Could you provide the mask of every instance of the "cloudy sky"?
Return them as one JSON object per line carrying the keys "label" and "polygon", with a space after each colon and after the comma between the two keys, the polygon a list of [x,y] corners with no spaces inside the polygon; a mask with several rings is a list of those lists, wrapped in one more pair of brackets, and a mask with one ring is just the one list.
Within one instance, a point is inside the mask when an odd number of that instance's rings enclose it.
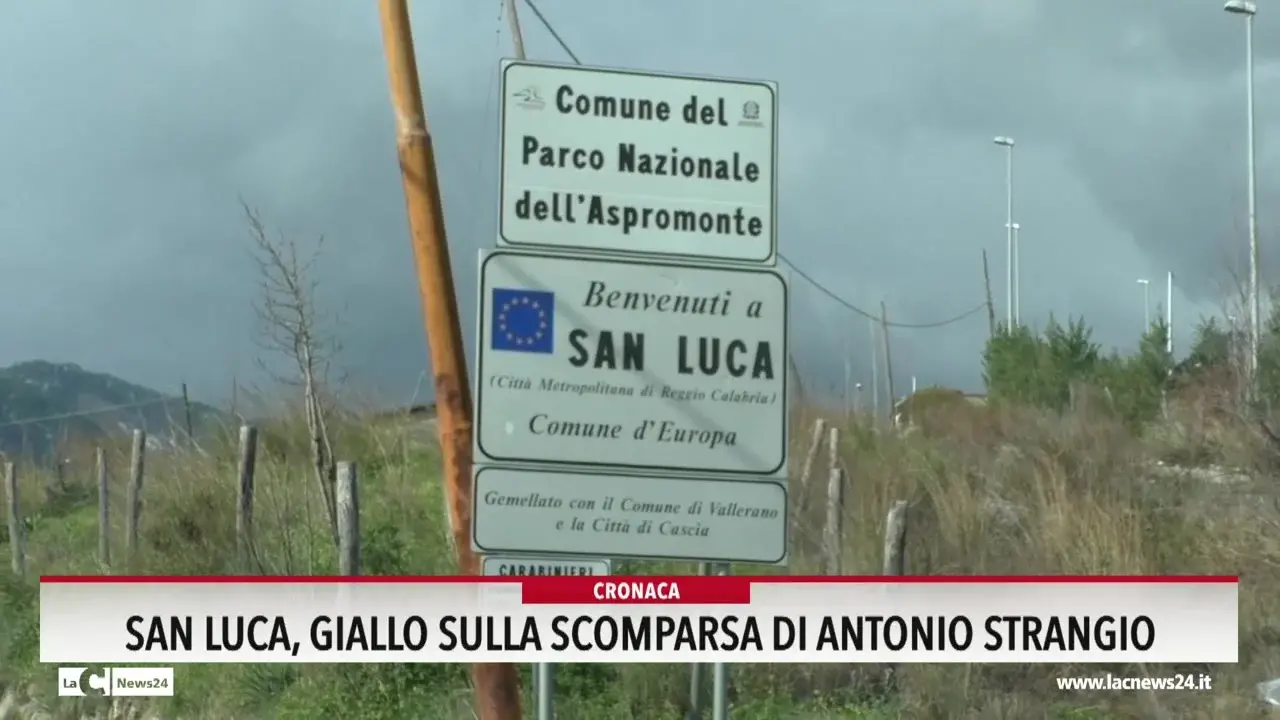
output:
{"label": "cloudy sky", "polygon": [[[1152,306],[1163,300],[1165,271],[1175,272],[1176,339],[1185,345],[1197,315],[1214,312],[1246,254],[1244,23],[1214,0],[935,0],[925,3],[850,2],[734,3],[723,0],[542,0],[538,5],[587,64],[776,80],[781,87],[781,247],[784,255],[834,292],[869,311],[886,301],[892,321],[929,324],[982,302],[981,250],[988,250],[999,314],[1004,312],[1004,157],[993,135],[1016,138],[1017,219],[1022,226],[1022,316],[1041,324],[1050,312],[1086,315],[1104,345],[1131,346],[1142,326],[1142,277],[1153,278]],[[268,222],[302,241],[327,237],[319,275],[324,303],[340,309],[343,361],[355,382],[394,402],[408,399],[427,362],[399,176],[376,3],[369,1],[136,0],[120,4],[43,0],[0,6],[0,304],[0,364],[35,358],[72,362],[171,392],[186,381],[201,399],[222,400],[233,379],[254,379],[253,315],[255,276],[238,197],[257,207]],[[496,230],[498,61],[513,52],[499,0],[413,2],[413,19],[427,111],[437,150],[456,276],[470,335],[477,248],[492,245]],[[870,385],[868,324],[796,278],[794,311],[798,360],[811,384],[841,390],[846,356],[857,380]],[[893,331],[895,379],[978,389],[985,313],[942,329]],[[1264,7],[1256,22],[1259,203],[1265,279],[1280,263],[1270,251],[1280,217],[1267,212],[1280,190],[1280,149],[1270,141],[1280,116],[1280,16]],[[567,60],[552,38],[522,5],[527,50],[531,59]]]}

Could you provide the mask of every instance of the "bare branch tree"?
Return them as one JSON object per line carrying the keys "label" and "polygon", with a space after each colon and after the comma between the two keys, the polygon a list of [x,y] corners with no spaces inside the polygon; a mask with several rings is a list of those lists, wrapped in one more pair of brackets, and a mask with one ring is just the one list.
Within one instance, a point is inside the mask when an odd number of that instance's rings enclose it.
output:
{"label": "bare branch tree", "polygon": [[260,367],[276,382],[301,392],[313,470],[326,510],[334,543],[338,542],[337,513],[335,492],[336,460],[328,423],[333,409],[330,381],[332,362],[341,349],[339,341],[321,327],[321,319],[316,303],[318,280],[315,275],[315,264],[322,252],[324,237],[319,237],[313,251],[303,257],[296,241],[282,233],[270,234],[257,211],[241,201],[254,244],[253,256],[259,271],[259,294],[254,306],[259,326],[256,340],[261,349],[284,359],[292,367],[288,375],[259,360]]}

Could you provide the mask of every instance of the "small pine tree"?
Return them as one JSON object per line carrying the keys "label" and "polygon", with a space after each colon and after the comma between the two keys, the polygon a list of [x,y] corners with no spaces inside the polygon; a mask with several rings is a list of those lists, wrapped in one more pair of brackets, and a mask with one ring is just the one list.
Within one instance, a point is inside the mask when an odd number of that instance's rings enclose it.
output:
{"label": "small pine tree", "polygon": [[1101,350],[1092,340],[1092,332],[1082,319],[1070,320],[1065,327],[1051,316],[1044,332],[1038,335],[1025,325],[1009,330],[1002,326],[988,344],[984,354],[984,378],[990,396],[995,399],[1060,411],[1070,402],[1070,388],[1074,382],[1091,380],[1096,372]]}

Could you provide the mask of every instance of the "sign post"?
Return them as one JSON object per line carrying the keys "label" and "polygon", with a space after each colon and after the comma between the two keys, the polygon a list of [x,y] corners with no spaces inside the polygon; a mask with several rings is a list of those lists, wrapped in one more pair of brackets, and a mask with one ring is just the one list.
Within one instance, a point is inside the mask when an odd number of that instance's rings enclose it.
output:
{"label": "sign post", "polygon": [[[499,563],[535,553],[578,568],[588,558],[671,559],[702,563],[705,572],[730,573],[730,563],[786,564],[788,556],[788,283],[777,270],[777,87],[774,83],[520,61],[502,61],[498,249],[481,253],[477,323],[472,548]],[[539,719],[552,714],[553,670],[547,665],[536,674]],[[727,718],[726,665],[712,666],[713,716]],[[699,673],[694,666],[691,712],[700,712]]]}
{"label": "sign post", "polygon": [[[611,563],[608,559],[588,558],[554,558],[523,556],[505,556],[485,555],[482,562],[482,575],[503,577],[520,576],[573,576],[610,575]],[[536,716],[538,720],[554,720],[555,678],[555,665],[551,663],[536,663],[533,668],[536,703]]]}

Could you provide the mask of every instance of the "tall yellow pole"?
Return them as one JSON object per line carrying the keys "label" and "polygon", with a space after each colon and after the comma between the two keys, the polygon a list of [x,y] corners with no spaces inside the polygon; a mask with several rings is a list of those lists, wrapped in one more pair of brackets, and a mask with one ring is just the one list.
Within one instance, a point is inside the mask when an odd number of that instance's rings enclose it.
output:
{"label": "tall yellow pole", "polygon": [[[450,513],[451,527],[460,574],[479,575],[479,560],[471,549],[472,433],[471,401],[462,336],[432,144],[424,112],[406,0],[378,0],[396,125],[398,152],[434,380],[443,466],[442,479]],[[475,710],[479,720],[521,720],[518,674],[513,664],[483,664],[474,666]]]}

